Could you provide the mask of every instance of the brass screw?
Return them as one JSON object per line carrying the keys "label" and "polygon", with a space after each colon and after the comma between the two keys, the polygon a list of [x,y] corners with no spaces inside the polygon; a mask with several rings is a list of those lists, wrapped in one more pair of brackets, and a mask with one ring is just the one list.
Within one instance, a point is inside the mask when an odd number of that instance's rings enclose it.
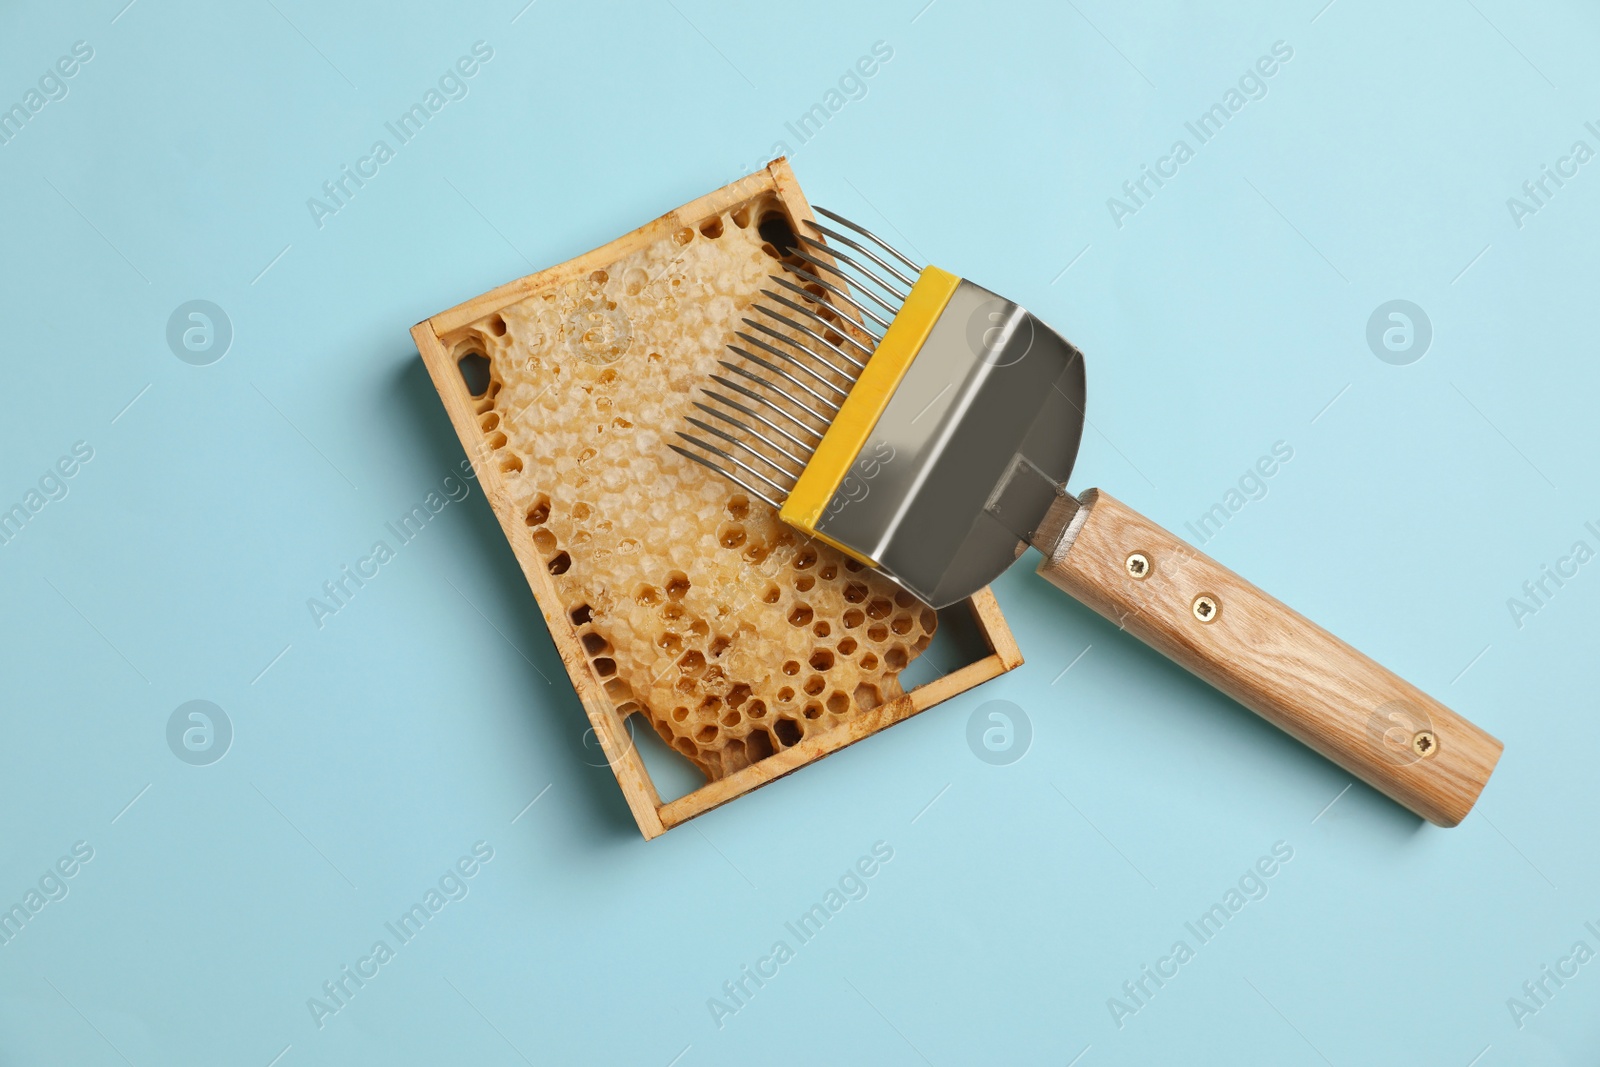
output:
{"label": "brass screw", "polygon": [[1220,611],[1220,607],[1214,598],[1209,595],[1203,594],[1196,597],[1192,604],[1192,613],[1198,621],[1209,624],[1214,621]]}
{"label": "brass screw", "polygon": [[1435,735],[1430,731],[1421,731],[1414,735],[1411,744],[1413,751],[1420,757],[1426,758],[1431,756],[1436,752],[1438,745]]}
{"label": "brass screw", "polygon": [[1137,551],[1130,554],[1125,561],[1125,570],[1133,578],[1137,580],[1143,580],[1151,573],[1150,561],[1146,555]]}

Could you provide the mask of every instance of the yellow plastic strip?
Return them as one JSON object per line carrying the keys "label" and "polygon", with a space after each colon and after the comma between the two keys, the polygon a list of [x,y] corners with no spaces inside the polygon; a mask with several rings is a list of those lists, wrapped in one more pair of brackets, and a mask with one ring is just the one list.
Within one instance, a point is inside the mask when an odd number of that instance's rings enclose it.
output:
{"label": "yellow plastic strip", "polygon": [[781,520],[814,536],[825,509],[861,451],[878,420],[959,283],[960,278],[931,265],[925,268],[853,387],[779,512]]}

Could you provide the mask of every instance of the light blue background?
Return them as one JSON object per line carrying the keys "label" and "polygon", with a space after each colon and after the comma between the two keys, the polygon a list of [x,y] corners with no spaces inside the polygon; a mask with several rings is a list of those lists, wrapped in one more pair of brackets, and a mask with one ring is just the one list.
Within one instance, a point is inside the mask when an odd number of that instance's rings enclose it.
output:
{"label": "light blue background", "polygon": [[[10,905],[79,839],[95,856],[0,954],[0,1064],[539,1063],[1537,1064],[1593,1063],[1600,1049],[1600,963],[1590,963],[1519,1030],[1505,1002],[1600,922],[1595,645],[1600,563],[1590,563],[1519,629],[1506,603],[1600,519],[1594,335],[1600,163],[1591,163],[1519,230],[1505,202],[1600,120],[1599,15],[1587,5],[1507,2],[989,5],[957,0],[719,6],[706,0],[364,5],[97,0],[0,12],[0,101],[11,103],[79,39],[95,56],[0,154],[0,300],[8,335],[0,400],[0,502],[9,507],[79,439],[95,456],[0,555],[4,738],[0,753],[0,903]],[[579,254],[760,164],[780,139],[809,195],[1037,311],[1088,353],[1091,420],[1073,486],[1099,485],[1180,532],[1279,440],[1295,455],[1205,549],[1488,728],[1507,751],[1475,814],[1450,832],[1427,826],[1058,595],[1020,564],[996,588],[1028,661],[1018,671],[646,845],[593,746],[533,602],[480,492],[448,510],[320,631],[305,601],[447,475],[463,455],[405,331],[414,322],[514,277]],[[495,53],[455,101],[320,230],[304,204],[479,39]],[[495,850],[470,887],[320,1030],[305,1005],[478,840]],[[1254,902],[1120,1030],[1106,1005],[1279,840],[1295,853]],[[1115,226],[1105,203],[1280,39],[1294,57],[1138,214]],[[895,858],[721,1030],[706,1005],[880,839]],[[193,768],[167,750],[167,716],[191,698],[219,703],[237,732],[223,761]],[[980,763],[965,744],[968,715],[992,698],[1016,702],[1032,719],[1032,749],[1010,767]],[[191,298],[226,308],[236,336],[220,363],[191,367],[166,347],[167,316]],[[1421,362],[1393,367],[1367,349],[1367,316],[1394,297],[1422,305],[1436,336]],[[784,130],[881,39],[894,56],[808,144]]]}

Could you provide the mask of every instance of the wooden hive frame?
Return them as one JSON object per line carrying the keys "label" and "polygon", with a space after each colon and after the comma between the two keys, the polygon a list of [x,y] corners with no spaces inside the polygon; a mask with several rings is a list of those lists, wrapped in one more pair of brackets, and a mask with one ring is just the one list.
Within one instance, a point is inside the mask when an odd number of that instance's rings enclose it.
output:
{"label": "wooden hive frame", "polygon": [[[487,459],[472,396],[457,365],[471,325],[535,293],[580,278],[676,231],[758,199],[776,200],[797,233],[801,222],[815,218],[786,161],[780,158],[759,172],[695,200],[592,252],[501,286],[415,325],[410,333],[532,591],[562,661],[643,836],[648,839],[1016,667],[1022,663],[1022,656],[991,592],[986,588],[966,602],[989,653],[831,730],[804,738],[801,742],[664,804],[621,714],[604,687],[561,600],[547,566],[514,505],[505,474]],[[537,467],[516,476],[537,478]]]}

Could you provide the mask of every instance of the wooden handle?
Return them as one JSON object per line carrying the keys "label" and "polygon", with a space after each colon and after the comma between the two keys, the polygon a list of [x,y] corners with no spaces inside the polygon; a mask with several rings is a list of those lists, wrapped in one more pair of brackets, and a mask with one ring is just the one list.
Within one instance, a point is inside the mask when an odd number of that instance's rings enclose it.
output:
{"label": "wooden handle", "polygon": [[1058,587],[1410,810],[1441,826],[1455,826],[1468,814],[1495,766],[1504,746],[1491,735],[1107,494],[1090,489],[1069,521],[1071,498],[1059,502],[1036,541],[1046,557],[1038,572]]}

